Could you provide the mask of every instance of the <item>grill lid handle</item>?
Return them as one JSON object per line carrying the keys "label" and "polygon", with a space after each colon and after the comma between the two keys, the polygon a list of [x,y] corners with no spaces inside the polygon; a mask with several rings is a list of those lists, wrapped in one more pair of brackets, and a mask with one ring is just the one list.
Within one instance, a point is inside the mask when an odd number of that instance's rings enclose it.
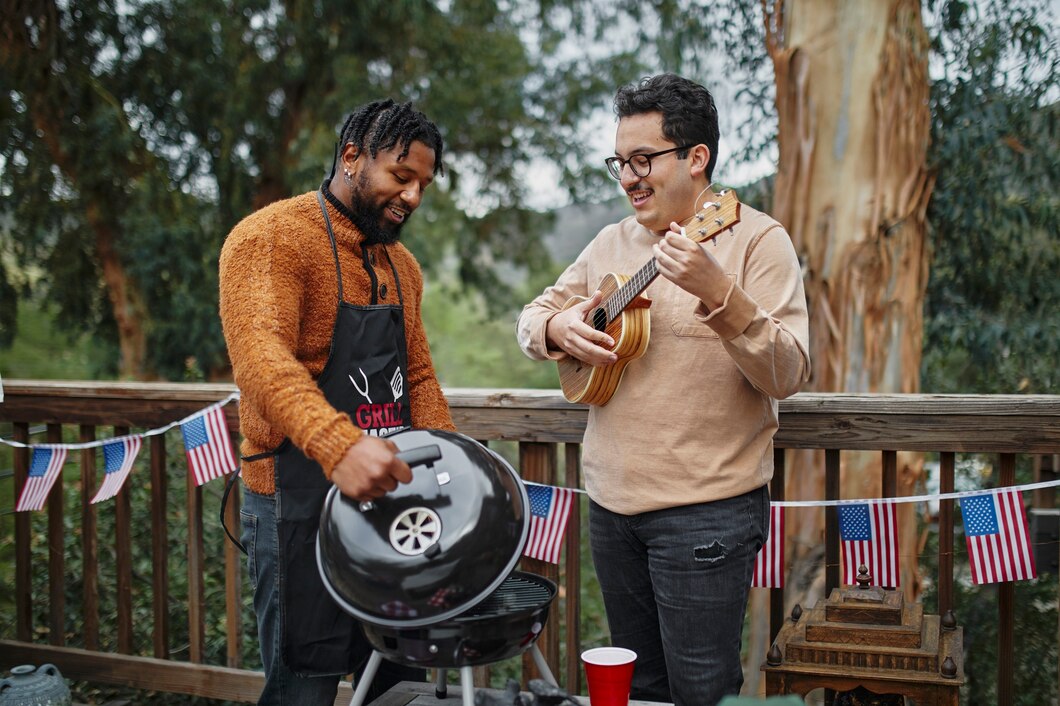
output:
{"label": "grill lid handle", "polygon": [[[437,461],[441,459],[441,452],[439,446],[435,444],[429,444],[423,446],[398,452],[395,456],[411,467],[423,465],[430,467]],[[359,509],[363,512],[367,512],[373,510],[375,506],[372,501],[360,502]]]}
{"label": "grill lid handle", "polygon": [[397,457],[403,461],[411,467],[422,465],[432,466],[433,463],[441,459],[441,454],[439,446],[435,444],[430,444],[396,453]]}

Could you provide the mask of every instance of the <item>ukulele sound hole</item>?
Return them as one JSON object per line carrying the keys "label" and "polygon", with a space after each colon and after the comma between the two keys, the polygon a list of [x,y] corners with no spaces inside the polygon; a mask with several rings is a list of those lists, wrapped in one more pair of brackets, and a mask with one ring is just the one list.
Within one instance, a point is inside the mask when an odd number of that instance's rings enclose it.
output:
{"label": "ukulele sound hole", "polygon": [[602,308],[596,308],[592,314],[592,323],[595,329],[599,331],[604,331],[607,324],[607,316],[606,311]]}

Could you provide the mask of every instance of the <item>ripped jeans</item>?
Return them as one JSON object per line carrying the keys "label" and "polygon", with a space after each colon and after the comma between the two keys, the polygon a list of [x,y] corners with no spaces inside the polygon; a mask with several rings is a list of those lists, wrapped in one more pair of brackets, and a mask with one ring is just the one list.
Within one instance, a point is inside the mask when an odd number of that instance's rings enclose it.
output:
{"label": "ripped jeans", "polygon": [[590,538],[593,559],[604,602],[613,645],[634,650],[638,654],[630,698],[673,703],[677,706],[713,706],[725,695],[738,695],[743,682],[740,654],[742,629],[756,555],[765,540],[768,527],[769,490],[764,486],[746,494],[714,502],[665,509],[629,516],[614,514],[590,500]]}

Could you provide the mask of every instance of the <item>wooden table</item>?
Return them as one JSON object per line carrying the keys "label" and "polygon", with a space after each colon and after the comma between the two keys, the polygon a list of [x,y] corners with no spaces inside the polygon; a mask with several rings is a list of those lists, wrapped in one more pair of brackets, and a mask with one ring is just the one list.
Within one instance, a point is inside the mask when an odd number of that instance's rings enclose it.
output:
{"label": "wooden table", "polygon": [[[407,681],[399,683],[373,702],[368,706],[458,706],[461,702],[461,686],[452,684],[447,686],[447,697],[441,701],[435,697],[435,684],[427,682],[415,682]],[[631,700],[628,706],[673,706],[652,702]],[[574,696],[578,703],[584,706],[589,706],[589,700],[587,696]],[[501,693],[497,690],[476,688],[476,692],[483,691],[490,693]]]}

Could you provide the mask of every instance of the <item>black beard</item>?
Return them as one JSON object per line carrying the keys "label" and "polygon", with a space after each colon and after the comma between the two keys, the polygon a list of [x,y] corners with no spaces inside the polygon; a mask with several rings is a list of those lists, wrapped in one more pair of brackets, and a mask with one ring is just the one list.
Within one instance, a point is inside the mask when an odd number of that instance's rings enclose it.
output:
{"label": "black beard", "polygon": [[350,215],[352,221],[364,237],[364,245],[388,245],[397,242],[400,238],[400,232],[404,224],[391,224],[384,219],[385,204],[378,206],[362,195],[368,191],[368,180],[366,174],[362,173],[351,191]]}

